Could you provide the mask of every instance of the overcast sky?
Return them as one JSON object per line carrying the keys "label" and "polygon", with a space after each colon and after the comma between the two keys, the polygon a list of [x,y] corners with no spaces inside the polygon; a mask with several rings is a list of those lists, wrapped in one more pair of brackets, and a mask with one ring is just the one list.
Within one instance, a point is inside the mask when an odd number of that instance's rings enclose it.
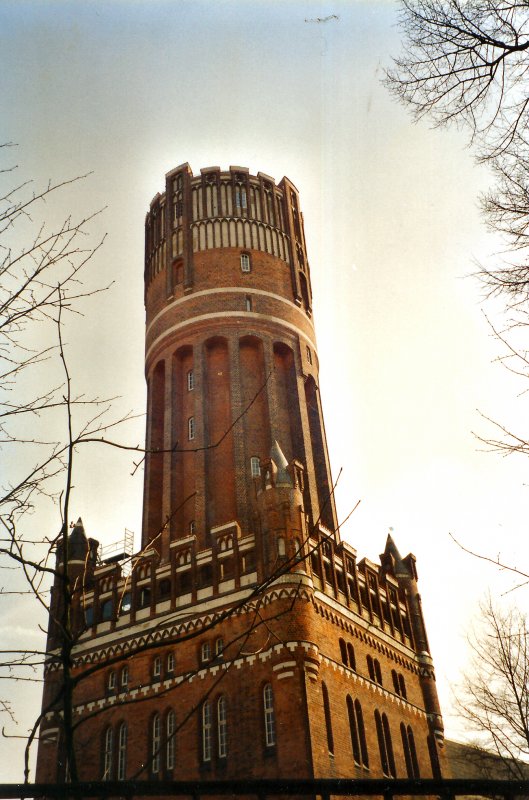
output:
{"label": "overcast sky", "polygon": [[[414,125],[380,82],[400,44],[394,2],[342,2],[118,1],[0,1],[2,139],[19,143],[4,159],[18,162],[20,177],[42,182],[93,173],[42,213],[85,215],[106,205],[93,236],[109,233],[91,268],[94,284],[114,281],[112,288],[86,307],[85,317],[70,321],[67,335],[73,378],[80,390],[103,396],[122,395],[121,407],[143,413],[143,220],[151,198],[164,188],[164,173],[187,160],[196,175],[202,167],[242,165],[280,179],[286,174],[300,190],[311,267],[325,419],[334,476],[342,469],[336,494],[342,519],[360,499],[361,503],[341,533],[362,555],[377,561],[390,527],[403,555],[414,552],[448,735],[462,736],[452,712],[450,688],[466,662],[465,638],[488,589],[498,596],[516,582],[464,553],[451,541],[450,533],[471,549],[527,566],[527,461],[480,452],[472,432],[491,432],[477,410],[523,430],[526,399],[517,395],[524,389],[493,361],[499,352],[484,315],[480,287],[468,275],[499,246],[482,226],[476,199],[491,180],[485,168],[474,165],[461,132],[430,130],[426,123]],[[88,534],[108,545],[122,536],[125,528],[141,533],[142,473],[132,476],[132,457],[94,450],[79,457],[72,516],[82,516]],[[18,602],[0,622],[3,646],[25,640],[42,645],[42,634],[30,627],[27,610]],[[20,740],[3,743],[0,778],[13,781],[21,776]],[[6,733],[21,734],[41,701],[24,686],[18,728],[5,719]],[[27,535],[58,531],[58,518],[35,516]],[[523,588],[508,597],[525,608],[529,597]],[[126,438],[142,444],[142,419]]]}

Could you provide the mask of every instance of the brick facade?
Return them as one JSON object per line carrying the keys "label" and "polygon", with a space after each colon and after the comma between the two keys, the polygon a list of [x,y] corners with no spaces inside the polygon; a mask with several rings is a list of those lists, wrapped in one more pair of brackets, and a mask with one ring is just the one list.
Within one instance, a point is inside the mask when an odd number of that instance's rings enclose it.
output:
{"label": "brick facade", "polygon": [[[309,270],[297,190],[285,177],[277,186],[270,177],[239,167],[205,169],[195,178],[186,163],[167,174],[165,194],[155,196],[146,219],[145,288],[146,315],[147,441],[142,549],[131,561],[99,561],[97,542],[86,537],[81,520],[72,531],[67,569],[73,589],[75,746],[81,779],[149,777],[196,778],[437,776],[443,773],[443,728],[418,590],[414,556],[401,557],[390,536],[379,564],[357,559],[354,548],[339,539],[320,400]],[[61,674],[56,654],[61,642],[59,581],[53,590],[37,772],[39,782],[64,778],[64,744],[61,729]]]}

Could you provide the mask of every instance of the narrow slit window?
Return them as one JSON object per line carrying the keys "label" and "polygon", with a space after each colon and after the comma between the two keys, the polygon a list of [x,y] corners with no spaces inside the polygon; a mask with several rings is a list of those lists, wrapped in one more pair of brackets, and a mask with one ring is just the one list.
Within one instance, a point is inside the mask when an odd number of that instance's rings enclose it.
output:
{"label": "narrow slit window", "polygon": [[269,683],[264,686],[263,693],[264,716],[265,732],[265,743],[267,747],[272,747],[276,744],[275,721],[274,700],[272,687]]}
{"label": "narrow slit window", "polygon": [[167,715],[166,726],[166,766],[169,771],[175,768],[175,760],[176,744],[175,740],[176,734],[176,720],[174,711],[170,710]]}
{"label": "narrow slit window", "polygon": [[187,391],[191,391],[195,388],[195,384],[194,373],[193,369],[189,369],[187,373]]}
{"label": "narrow slit window", "polygon": [[191,441],[195,439],[195,418],[191,416],[188,420],[188,440]]}

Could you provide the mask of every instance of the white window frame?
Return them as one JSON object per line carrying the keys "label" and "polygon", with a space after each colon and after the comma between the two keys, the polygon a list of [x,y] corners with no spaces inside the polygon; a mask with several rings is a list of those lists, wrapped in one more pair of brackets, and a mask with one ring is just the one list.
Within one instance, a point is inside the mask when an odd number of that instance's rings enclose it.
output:
{"label": "white window frame", "polygon": [[202,643],[201,650],[201,659],[202,663],[211,661],[211,645],[209,641]]}
{"label": "white window frame", "polygon": [[250,461],[251,477],[253,478],[260,477],[261,474],[260,461],[259,457],[255,456],[250,457]]}
{"label": "white window frame", "polygon": [[118,740],[118,751],[117,780],[125,780],[126,774],[127,744],[127,726],[124,721],[120,726]]}
{"label": "white window frame", "polygon": [[195,420],[194,416],[192,416],[188,418],[188,440],[191,441],[195,439]]}
{"label": "white window frame", "polygon": [[160,715],[156,714],[152,721],[152,749],[151,753],[152,757],[151,768],[153,774],[158,774],[160,771],[160,756],[161,734],[161,722]]}
{"label": "white window frame", "polygon": [[194,390],[195,386],[194,374],[194,370],[190,369],[187,373],[187,390],[190,391]]}
{"label": "white window frame", "polygon": [[202,758],[204,762],[210,762],[212,757],[212,716],[211,703],[207,701],[202,704]]}
{"label": "white window frame", "polygon": [[108,680],[107,684],[109,691],[111,691],[115,690],[116,686],[116,675],[115,671],[111,671],[108,676]]}
{"label": "white window frame", "polygon": [[161,674],[161,658],[160,656],[156,656],[153,663],[153,676],[158,678]]}
{"label": "white window frame", "polygon": [[222,656],[224,648],[224,642],[222,637],[220,637],[215,640],[215,656],[218,657]]}
{"label": "white window frame", "polygon": [[241,271],[244,273],[251,273],[251,261],[249,253],[241,253],[240,257],[240,261]]}
{"label": "white window frame", "polygon": [[121,688],[123,689],[127,689],[128,687],[129,670],[127,665],[126,665],[122,668],[121,675]]}
{"label": "white window frame", "polygon": [[167,715],[166,724],[167,745],[166,746],[166,766],[168,770],[174,769],[175,765],[176,741],[176,718],[174,710],[170,710]]}
{"label": "white window frame", "polygon": [[174,672],[175,668],[175,656],[172,652],[168,654],[167,659],[167,671],[170,672]]}
{"label": "white window frame", "polygon": [[273,747],[276,743],[275,720],[274,701],[272,685],[268,682],[263,688],[263,703],[264,713],[265,735],[265,743],[267,747]]}
{"label": "white window frame", "polygon": [[111,780],[112,775],[113,749],[113,731],[112,727],[108,727],[105,733],[104,756],[104,767],[102,779],[105,780]]}
{"label": "white window frame", "polygon": [[218,754],[219,758],[226,758],[228,753],[227,722],[227,707],[225,695],[221,695],[218,700],[217,705],[217,724],[218,746]]}

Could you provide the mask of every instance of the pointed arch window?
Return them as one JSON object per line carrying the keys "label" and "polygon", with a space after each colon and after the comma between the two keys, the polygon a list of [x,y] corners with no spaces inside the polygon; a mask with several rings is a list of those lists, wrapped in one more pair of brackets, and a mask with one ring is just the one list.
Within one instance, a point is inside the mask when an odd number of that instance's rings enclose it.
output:
{"label": "pointed arch window", "polygon": [[225,696],[223,695],[218,699],[217,706],[217,723],[218,745],[218,754],[219,758],[226,758],[228,751],[227,726],[227,705]]}
{"label": "pointed arch window", "polygon": [[348,663],[351,670],[356,671],[356,661],[354,649],[353,645],[349,641],[347,644],[347,651]]}
{"label": "pointed arch window", "polygon": [[104,749],[103,772],[102,780],[112,780],[113,754],[113,731],[111,727],[106,728],[104,740]]}
{"label": "pointed arch window", "polygon": [[160,771],[160,760],[161,738],[161,724],[160,715],[156,714],[152,721],[152,738],[151,761],[151,770],[153,774],[158,774]]}
{"label": "pointed arch window", "polygon": [[325,683],[322,683],[322,691],[324,712],[327,738],[328,750],[330,754],[334,754],[334,741],[333,737],[331,713],[328,690]]}
{"label": "pointed arch window", "polygon": [[212,755],[212,711],[210,701],[205,701],[202,706],[202,760],[205,762],[210,762]]}
{"label": "pointed arch window", "polygon": [[397,777],[390,730],[388,720],[385,712],[381,715],[379,711],[375,709],[375,720],[379,749],[382,771],[385,776],[394,778]]}
{"label": "pointed arch window", "polygon": [[119,727],[118,740],[118,753],[117,776],[117,780],[125,780],[126,774],[127,748],[127,740],[128,738],[127,725],[124,721]]}
{"label": "pointed arch window", "polygon": [[168,770],[174,769],[175,765],[176,741],[176,719],[174,710],[170,710],[167,715],[166,722],[166,766]]}
{"label": "pointed arch window", "polygon": [[273,747],[276,743],[275,718],[274,700],[272,687],[270,683],[267,683],[263,689],[264,724],[265,726],[265,743],[267,747]]}
{"label": "pointed arch window", "polygon": [[362,709],[359,701],[355,700],[353,704],[352,698],[348,695],[346,700],[348,715],[352,748],[354,760],[357,765],[367,769],[369,768],[369,762]]}
{"label": "pointed arch window", "polygon": [[407,774],[409,778],[420,778],[420,774],[416,750],[413,733],[410,725],[406,726],[402,722],[400,728],[403,747],[406,765]]}

